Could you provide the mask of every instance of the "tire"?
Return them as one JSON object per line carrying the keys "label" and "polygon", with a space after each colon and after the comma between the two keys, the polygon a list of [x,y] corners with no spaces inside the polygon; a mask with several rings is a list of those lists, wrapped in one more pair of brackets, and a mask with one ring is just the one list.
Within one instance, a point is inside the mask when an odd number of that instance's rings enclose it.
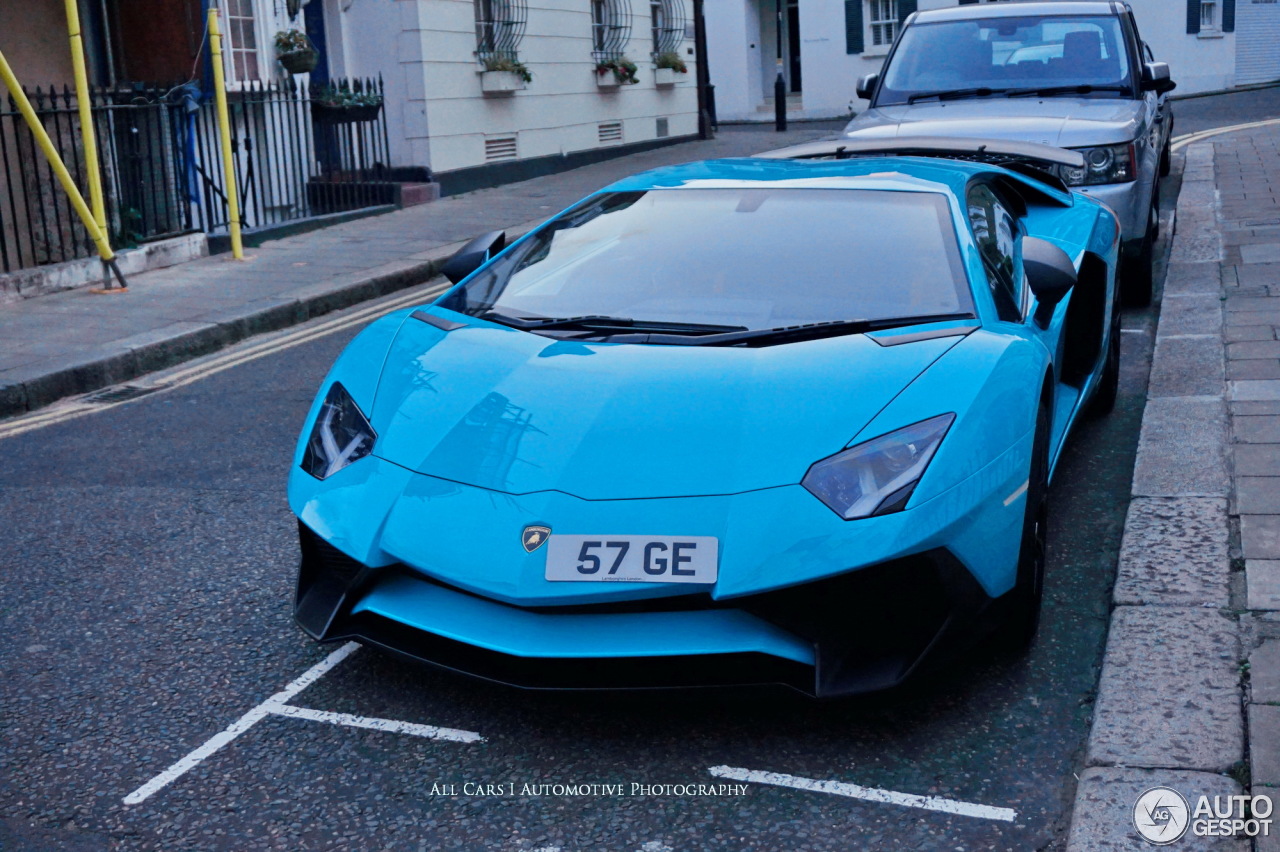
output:
{"label": "tire", "polygon": [[1038,411],[1035,437],[1028,477],[1028,484],[1021,543],[1015,585],[1003,598],[1004,620],[997,628],[993,638],[998,649],[1011,652],[1023,652],[1032,645],[1038,629],[1043,601],[1048,512],[1047,507],[1049,418],[1048,406],[1042,402]]}
{"label": "tire", "polygon": [[1120,313],[1118,306],[1114,306],[1110,326],[1110,339],[1108,345],[1105,364],[1099,382],[1089,403],[1089,415],[1093,417],[1101,417],[1110,413],[1113,409],[1117,398],[1120,374]]}
{"label": "tire", "polygon": [[1123,261],[1122,295],[1125,305],[1135,307],[1145,307],[1152,302],[1154,279],[1153,273],[1154,257],[1154,249],[1159,227],[1158,187],[1153,191],[1146,232],[1137,251]]}
{"label": "tire", "polygon": [[1171,171],[1171,140],[1167,140],[1161,155],[1159,170],[1159,176],[1164,177],[1169,175]]}

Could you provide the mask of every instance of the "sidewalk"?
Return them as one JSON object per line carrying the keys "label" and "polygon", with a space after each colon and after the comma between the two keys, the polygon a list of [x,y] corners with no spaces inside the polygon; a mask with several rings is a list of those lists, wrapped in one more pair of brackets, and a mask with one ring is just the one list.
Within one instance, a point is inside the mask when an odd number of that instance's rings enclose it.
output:
{"label": "sidewalk", "polygon": [[[1142,791],[1162,784],[1180,791],[1194,810],[1201,795],[1264,794],[1280,800],[1280,331],[1280,126],[1226,134],[1188,147],[1173,245],[1162,304],[1128,516],[1119,561],[1112,618],[1091,733],[1077,794],[1069,850],[1148,849],[1133,827],[1133,808]],[[1248,839],[1196,837],[1189,830],[1175,848],[1246,850]],[[1280,810],[1270,833],[1251,844],[1259,852],[1280,852]]]}
{"label": "sidewalk", "polygon": [[686,142],[520,183],[450,197],[429,204],[271,242],[247,251],[245,263],[220,255],[132,277],[128,292],[101,296],[79,289],[0,306],[0,418],[40,408],[62,397],[92,391],[213,351],[249,336],[295,324],[354,303],[427,281],[460,242],[489,230],[504,229],[513,237],[600,187],[637,171],[693,160],[741,156],[829,135],[841,127],[843,122],[799,123],[783,134],[764,127],[724,128],[715,140]]}

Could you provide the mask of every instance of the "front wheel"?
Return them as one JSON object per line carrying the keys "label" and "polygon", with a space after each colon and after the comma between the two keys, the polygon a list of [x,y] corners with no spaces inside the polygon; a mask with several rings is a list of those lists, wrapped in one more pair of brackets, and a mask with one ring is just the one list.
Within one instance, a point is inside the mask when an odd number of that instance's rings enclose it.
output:
{"label": "front wheel", "polygon": [[1043,600],[1048,518],[1048,462],[1049,416],[1047,405],[1042,402],[1038,411],[1034,443],[1029,471],[1020,550],[1015,585],[1004,597],[1005,619],[998,627],[994,638],[997,646],[1005,650],[1019,652],[1030,647],[1038,630]]}
{"label": "front wheel", "polygon": [[1146,231],[1141,241],[1139,249],[1122,262],[1122,292],[1125,304],[1134,307],[1143,307],[1150,304],[1153,296],[1154,276],[1154,250],[1159,227],[1159,213],[1158,190],[1153,190]]}

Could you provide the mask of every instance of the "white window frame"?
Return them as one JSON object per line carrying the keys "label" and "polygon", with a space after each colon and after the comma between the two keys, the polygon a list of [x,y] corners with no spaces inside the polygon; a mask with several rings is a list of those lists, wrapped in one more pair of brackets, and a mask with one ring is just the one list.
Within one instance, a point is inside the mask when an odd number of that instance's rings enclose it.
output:
{"label": "white window frame", "polygon": [[221,4],[219,25],[223,32],[223,64],[228,91],[242,91],[248,83],[268,81],[274,77],[276,69],[274,35],[268,31],[275,20],[269,21],[270,8],[264,14],[262,0],[238,0],[238,4],[243,4],[250,9],[250,16],[235,15],[236,19],[251,18],[256,45],[252,50],[256,55],[258,75],[242,77],[237,71],[235,59],[237,53],[245,54],[251,50],[238,46],[238,30],[233,19],[230,2]]}
{"label": "white window frame", "polygon": [[1199,34],[1209,36],[1215,36],[1222,33],[1221,24],[1221,3],[1216,0],[1201,0],[1200,7],[1201,20]]}
{"label": "white window frame", "polygon": [[878,55],[887,54],[897,34],[900,25],[897,0],[864,0],[864,55]]}

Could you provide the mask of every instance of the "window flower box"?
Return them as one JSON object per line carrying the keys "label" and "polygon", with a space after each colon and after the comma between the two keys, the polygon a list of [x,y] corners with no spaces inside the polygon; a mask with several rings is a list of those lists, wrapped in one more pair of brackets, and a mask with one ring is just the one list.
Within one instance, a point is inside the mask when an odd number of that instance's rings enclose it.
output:
{"label": "window flower box", "polygon": [[678,77],[678,72],[670,68],[657,68],[655,71],[655,84],[660,87],[670,87],[676,84]]}

